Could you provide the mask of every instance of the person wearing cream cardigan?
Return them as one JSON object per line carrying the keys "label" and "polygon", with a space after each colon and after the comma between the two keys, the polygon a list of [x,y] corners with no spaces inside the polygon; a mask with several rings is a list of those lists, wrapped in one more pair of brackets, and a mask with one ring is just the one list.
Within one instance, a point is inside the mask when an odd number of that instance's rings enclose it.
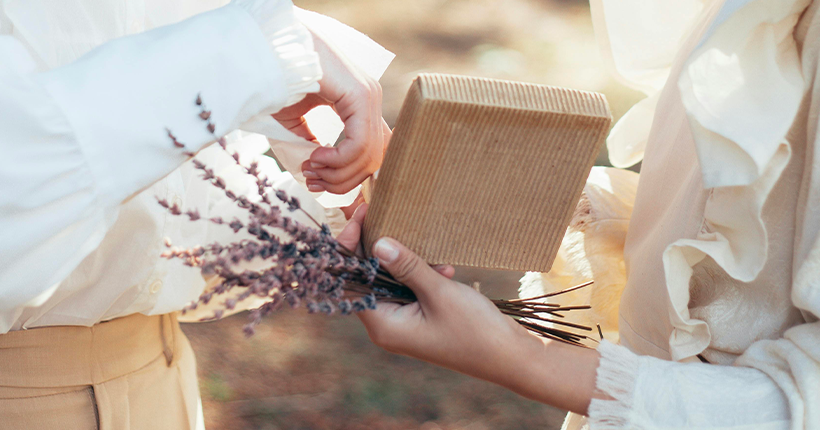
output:
{"label": "person wearing cream cardigan", "polygon": [[[374,342],[390,351],[415,357],[503,385],[524,396],[571,411],[564,425],[569,429],[820,429],[820,156],[820,2],[805,0],[681,0],[675,1],[591,0],[597,36],[612,69],[623,82],[648,94],[614,128],[607,142],[613,165],[624,168],[643,160],[640,176],[623,170],[594,168],[552,273],[527,275],[523,280],[522,297],[594,279],[595,285],[579,300],[590,301],[595,311],[589,318],[609,329],[596,351],[536,338],[501,313],[481,294],[450,279],[452,267],[431,268],[401,244],[387,237],[375,242],[373,253],[391,273],[414,290],[420,301],[406,306],[386,304],[360,315]],[[363,208],[341,238],[350,245],[357,242]]]}

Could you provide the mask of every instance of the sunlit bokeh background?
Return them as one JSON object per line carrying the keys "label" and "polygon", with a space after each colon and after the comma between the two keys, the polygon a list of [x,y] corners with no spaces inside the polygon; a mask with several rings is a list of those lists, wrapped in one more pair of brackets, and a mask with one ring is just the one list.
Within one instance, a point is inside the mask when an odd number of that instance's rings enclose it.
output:
{"label": "sunlit bokeh background", "polygon": [[[494,385],[410,359],[389,354],[373,346],[355,317],[308,315],[302,310],[281,312],[270,317],[250,340],[240,332],[246,316],[242,314],[214,323],[184,325],[197,354],[206,423],[208,430],[247,429],[320,429],[337,430],[370,429],[463,429],[468,430],[559,429],[565,412],[523,398]],[[642,96],[618,84],[608,75],[596,44],[586,0],[295,0],[297,6],[323,13],[359,29],[396,54],[396,58],[382,80],[385,118],[392,126],[411,81],[420,72],[452,73],[533,82],[605,93],[616,120]],[[488,294],[515,292],[518,274],[500,274],[481,289]],[[606,164],[606,153],[602,152],[597,164]]]}

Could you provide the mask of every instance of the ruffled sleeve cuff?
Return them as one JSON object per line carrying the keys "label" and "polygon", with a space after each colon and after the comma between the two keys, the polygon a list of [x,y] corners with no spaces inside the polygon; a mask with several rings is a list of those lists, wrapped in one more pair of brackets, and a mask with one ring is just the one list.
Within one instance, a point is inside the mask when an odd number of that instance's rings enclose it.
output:
{"label": "ruffled sleeve cuff", "polygon": [[[638,356],[624,347],[603,340],[598,348],[600,358],[595,388],[609,400],[593,399],[588,409],[590,430],[640,429],[791,429],[789,403],[785,392],[796,396],[798,391],[789,381],[783,391],[766,373],[746,366],[749,362],[736,366],[720,366],[696,362],[686,363],[668,361],[649,356]],[[771,356],[764,359],[766,367],[781,372],[790,367]],[[775,351],[770,341],[762,341],[768,346],[757,350]],[[789,361],[796,364],[795,354],[789,352]],[[780,380],[791,381],[790,375]],[[806,363],[814,363],[809,357]]]}
{"label": "ruffled sleeve cuff", "polygon": [[597,349],[601,356],[599,366],[597,370],[596,389],[611,398],[610,400],[593,399],[588,409],[590,430],[611,430],[633,428],[631,416],[632,412],[633,395],[641,363],[639,357],[625,348],[603,340]]}
{"label": "ruffled sleeve cuff", "polygon": [[319,81],[322,75],[318,54],[314,50],[312,35],[307,29],[294,15],[294,7],[290,0],[235,0],[235,4],[249,13],[259,26],[280,66],[281,72],[287,87],[288,96],[287,105],[292,105],[300,101],[309,93],[319,92]]}

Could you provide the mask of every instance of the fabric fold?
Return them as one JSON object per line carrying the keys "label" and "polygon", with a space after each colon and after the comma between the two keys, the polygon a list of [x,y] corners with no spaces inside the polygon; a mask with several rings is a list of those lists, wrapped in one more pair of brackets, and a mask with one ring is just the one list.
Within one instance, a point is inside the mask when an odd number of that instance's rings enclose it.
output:
{"label": "fabric fold", "polygon": [[674,60],[684,39],[704,10],[706,1],[701,0],[682,0],[674,2],[647,2],[639,0],[591,0],[590,5],[596,38],[603,58],[611,74],[622,84],[646,94],[647,98],[637,103],[616,123],[607,139],[607,147],[612,166],[626,168],[636,164],[643,159],[643,153],[654,117],[654,112],[660,92],[667,80]]}
{"label": "fabric fold", "polygon": [[768,196],[790,159],[791,151],[785,137],[797,113],[803,94],[803,83],[798,52],[792,33],[801,13],[808,5],[808,0],[757,0],[742,2],[727,2],[719,13],[712,28],[686,62],[677,83],[695,141],[704,187],[712,189],[706,204],[701,230],[695,239],[681,239],[668,246],[663,256],[670,320],[674,328],[669,340],[672,359],[682,360],[695,356],[708,347],[711,337],[706,322],[689,317],[689,283],[694,265],[709,255],[730,277],[743,282],[754,281],[767,261],[767,234],[761,215]]}
{"label": "fabric fold", "polygon": [[312,36],[295,16],[294,7],[290,0],[273,1],[265,0],[234,0],[235,4],[248,12],[259,25],[261,31],[270,44],[275,57],[279,61],[284,80],[286,84],[289,96],[286,105],[292,105],[303,99],[307,93],[318,92],[319,88],[318,82],[322,75],[319,58],[313,48]]}

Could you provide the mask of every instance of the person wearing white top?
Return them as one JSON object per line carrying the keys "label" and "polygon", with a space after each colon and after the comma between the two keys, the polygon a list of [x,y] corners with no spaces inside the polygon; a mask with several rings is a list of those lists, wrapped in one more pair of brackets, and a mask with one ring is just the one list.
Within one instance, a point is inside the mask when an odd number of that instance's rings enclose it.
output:
{"label": "person wearing white top", "polygon": [[[593,22],[606,59],[620,80],[648,95],[621,119],[607,139],[612,164],[624,168],[643,160],[640,175],[616,169],[594,168],[576,219],[571,225],[552,273],[526,275],[521,295],[539,293],[595,279],[585,298],[594,305],[590,320],[610,330],[596,351],[533,337],[470,287],[451,281],[452,268],[433,270],[401,244],[387,237],[376,242],[373,253],[392,274],[416,291],[419,302],[404,306],[389,304],[360,315],[374,342],[393,352],[402,353],[501,384],[525,396],[572,411],[565,422],[566,429],[820,429],[820,157],[820,2],[808,0],[591,0]],[[340,237],[349,246],[356,245],[363,209]]]}
{"label": "person wearing white top", "polygon": [[[197,177],[190,162],[168,137],[168,129],[202,160],[215,167],[238,193],[246,187],[218,147],[207,147],[214,140],[198,116],[197,96],[209,110],[216,129],[243,158],[259,156],[272,147],[294,174],[282,173],[270,158],[260,157],[261,166],[277,186],[303,198],[306,209],[338,230],[345,217],[337,207],[352,203],[352,198],[325,198],[337,202],[326,210],[293,177],[313,192],[356,193],[358,185],[378,168],[390,132],[381,116],[381,90],[376,80],[393,56],[366,37],[330,19],[294,8],[290,0],[173,0],[131,0],[116,2],[37,0],[0,1],[0,198],[0,375],[0,427],[7,428],[115,428],[202,428],[193,356],[173,314],[201,294],[205,283],[199,274],[160,259],[163,237],[181,245],[213,242],[226,232],[166,216],[156,198],[228,217],[232,208]],[[342,121],[346,138],[335,147],[322,147],[304,120],[310,110],[319,105],[331,105]]]}

